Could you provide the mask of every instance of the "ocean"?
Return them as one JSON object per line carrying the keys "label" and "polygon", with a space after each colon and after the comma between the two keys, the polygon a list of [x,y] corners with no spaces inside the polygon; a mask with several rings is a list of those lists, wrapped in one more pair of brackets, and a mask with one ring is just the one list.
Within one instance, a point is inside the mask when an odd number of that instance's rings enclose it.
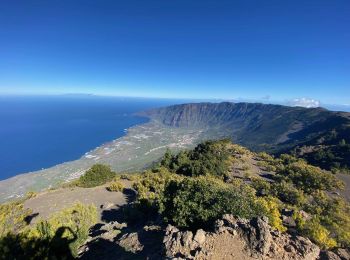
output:
{"label": "ocean", "polygon": [[139,124],[145,123],[149,120],[133,114],[143,110],[185,102],[180,100],[132,98],[102,97],[86,95],[63,95],[61,96],[0,96],[0,180],[6,179],[15,175],[47,168],[68,161],[78,159],[87,152],[106,142],[111,141],[124,135],[127,128]]}

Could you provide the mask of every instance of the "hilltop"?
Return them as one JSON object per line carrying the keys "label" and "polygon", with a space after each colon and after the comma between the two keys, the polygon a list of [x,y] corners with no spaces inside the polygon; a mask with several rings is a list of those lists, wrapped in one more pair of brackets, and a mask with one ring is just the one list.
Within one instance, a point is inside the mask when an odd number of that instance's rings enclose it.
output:
{"label": "hilltop", "polygon": [[[350,206],[338,192],[345,186],[336,176],[291,155],[272,156],[264,152],[256,153],[226,140],[202,142],[193,149],[172,153],[169,149],[159,161],[146,171],[125,175],[116,174],[107,166],[95,165],[78,179],[57,190],[31,195],[25,200],[1,205],[1,228],[0,252],[5,257],[14,258],[18,254],[42,258],[49,254],[62,258],[64,256],[86,259],[242,259],[348,259],[350,240]],[[52,204],[66,201],[65,208]]]}

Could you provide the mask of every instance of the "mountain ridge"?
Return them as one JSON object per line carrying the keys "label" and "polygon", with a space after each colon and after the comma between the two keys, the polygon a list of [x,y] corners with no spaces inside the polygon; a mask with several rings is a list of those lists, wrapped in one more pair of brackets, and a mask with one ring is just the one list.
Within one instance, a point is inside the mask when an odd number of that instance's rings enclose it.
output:
{"label": "mountain ridge", "polygon": [[[140,114],[149,117],[171,127],[200,128],[206,128],[213,131],[213,138],[225,136],[231,138],[234,142],[248,147],[256,151],[266,151],[276,154],[293,152],[293,153],[304,157],[315,164],[317,164],[329,169],[333,167],[349,168],[349,163],[350,147],[346,147],[345,151],[339,151],[333,146],[345,141],[345,145],[350,143],[350,113],[330,111],[322,107],[314,108],[292,107],[277,105],[257,103],[233,103],[229,102],[213,103],[205,102],[203,103],[194,103],[175,105],[146,111]],[[333,154],[332,159],[339,157],[332,165],[328,165],[329,159],[316,160],[323,154]],[[313,148],[306,154],[304,147],[312,146]]]}

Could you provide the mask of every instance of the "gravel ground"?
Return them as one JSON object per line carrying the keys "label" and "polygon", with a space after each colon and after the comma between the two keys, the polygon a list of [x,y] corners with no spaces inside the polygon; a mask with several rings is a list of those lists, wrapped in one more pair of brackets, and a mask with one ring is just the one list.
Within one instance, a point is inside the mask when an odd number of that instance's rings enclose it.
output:
{"label": "gravel ground", "polygon": [[345,189],[341,191],[340,192],[340,193],[346,200],[350,202],[350,175],[348,174],[337,174],[336,176],[340,179],[345,183]]}
{"label": "gravel ground", "polygon": [[[121,206],[126,204],[128,200],[128,196],[120,192],[111,192],[107,191],[105,186],[98,186],[100,187],[88,188],[81,188],[77,187],[73,188],[64,188],[56,190],[44,192],[39,194],[35,197],[25,201],[24,206],[32,210],[34,215],[38,215],[34,218],[34,222],[40,217],[44,219],[48,217],[53,213],[59,211],[76,203],[76,202],[80,202],[86,204],[94,204],[98,208],[100,215],[103,210],[108,209],[115,209]],[[126,188],[131,188],[131,181],[122,180]]]}

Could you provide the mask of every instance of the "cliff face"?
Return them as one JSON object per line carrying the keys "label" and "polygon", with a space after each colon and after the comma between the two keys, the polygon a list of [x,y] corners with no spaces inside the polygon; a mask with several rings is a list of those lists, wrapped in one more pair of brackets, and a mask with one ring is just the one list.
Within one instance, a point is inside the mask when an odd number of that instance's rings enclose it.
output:
{"label": "cliff face", "polygon": [[331,117],[332,113],[326,110],[320,108],[316,109],[308,109],[296,107],[291,107],[250,103],[230,103],[227,102],[215,104],[209,103],[189,104],[167,107],[147,112],[149,116],[160,121],[166,125],[176,127],[218,127],[222,129],[230,129],[231,135],[234,141],[257,149],[261,146],[266,145],[273,146],[287,142],[293,142],[292,135],[310,126],[315,123],[320,123],[325,121]]}
{"label": "cliff face", "polygon": [[[297,147],[322,145],[327,146],[336,145],[344,139],[346,143],[350,144],[350,113],[340,112],[334,112],[321,108],[307,108],[255,103],[236,103],[225,102],[221,103],[198,103],[178,105],[147,111],[143,114],[168,126],[175,127],[189,127],[215,130],[211,132],[211,138],[217,138],[223,135],[230,138],[236,143],[246,146],[256,151],[266,151],[275,153],[286,152]],[[350,153],[350,148],[349,151],[342,151],[343,157]]]}

